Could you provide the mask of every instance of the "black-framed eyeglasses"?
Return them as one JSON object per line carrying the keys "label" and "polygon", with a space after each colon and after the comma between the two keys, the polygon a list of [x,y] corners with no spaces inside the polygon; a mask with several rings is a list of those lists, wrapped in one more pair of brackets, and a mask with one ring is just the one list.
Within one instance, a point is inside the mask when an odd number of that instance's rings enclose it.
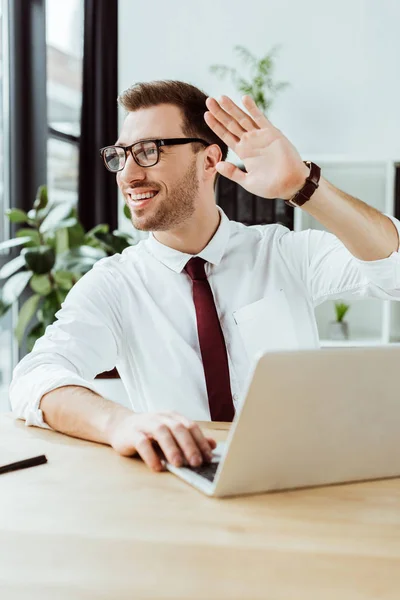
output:
{"label": "black-framed eyeglasses", "polygon": [[172,138],[170,139],[142,140],[128,146],[117,146],[119,145],[107,146],[100,149],[100,153],[103,159],[105,165],[108,170],[115,173],[124,169],[127,159],[128,151],[130,151],[135,162],[140,166],[145,168],[154,166],[158,163],[160,156],[160,146],[166,146],[179,145],[191,143],[200,143],[206,146],[211,145],[207,141],[197,138]]}

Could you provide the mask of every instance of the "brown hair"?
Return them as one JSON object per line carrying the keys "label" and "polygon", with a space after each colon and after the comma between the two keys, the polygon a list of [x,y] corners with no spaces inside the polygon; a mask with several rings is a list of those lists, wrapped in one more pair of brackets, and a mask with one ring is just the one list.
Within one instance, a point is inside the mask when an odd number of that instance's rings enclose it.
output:
{"label": "brown hair", "polygon": [[[183,133],[189,137],[197,137],[203,139],[211,144],[216,144],[220,147],[223,161],[227,158],[228,146],[210,129],[204,119],[204,113],[207,109],[205,102],[207,97],[205,93],[198,88],[185,82],[169,80],[159,80],[161,81],[138,82],[120,94],[118,98],[118,104],[129,112],[162,104],[171,104],[177,106],[181,111],[183,119],[182,124]],[[197,150],[203,147],[199,143]]]}

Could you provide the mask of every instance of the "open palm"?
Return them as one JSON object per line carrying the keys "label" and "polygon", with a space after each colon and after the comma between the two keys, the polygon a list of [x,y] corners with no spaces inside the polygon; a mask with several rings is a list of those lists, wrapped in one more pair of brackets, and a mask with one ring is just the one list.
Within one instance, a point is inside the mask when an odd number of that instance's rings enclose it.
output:
{"label": "open palm", "polygon": [[243,103],[250,115],[239,108],[230,98],[223,96],[218,102],[213,98],[208,98],[206,102],[209,112],[205,112],[205,119],[210,128],[236,153],[243,162],[246,169],[246,173],[231,163],[221,162],[216,165],[217,171],[224,176],[234,181],[251,193],[266,198],[290,198],[302,187],[309,172],[296,149],[280,130],[274,127],[249,96],[243,96]]}

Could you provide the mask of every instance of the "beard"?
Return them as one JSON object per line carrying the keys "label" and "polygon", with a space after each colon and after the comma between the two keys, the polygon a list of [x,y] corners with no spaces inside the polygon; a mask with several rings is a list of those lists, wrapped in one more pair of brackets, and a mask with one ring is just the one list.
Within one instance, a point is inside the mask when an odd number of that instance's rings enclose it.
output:
{"label": "beard", "polygon": [[154,200],[154,205],[135,211],[131,208],[131,222],[136,229],[142,231],[165,231],[170,230],[182,224],[190,218],[195,212],[196,200],[199,188],[199,182],[197,174],[196,160],[195,158],[184,175],[171,189],[167,197],[160,199],[157,194]]}

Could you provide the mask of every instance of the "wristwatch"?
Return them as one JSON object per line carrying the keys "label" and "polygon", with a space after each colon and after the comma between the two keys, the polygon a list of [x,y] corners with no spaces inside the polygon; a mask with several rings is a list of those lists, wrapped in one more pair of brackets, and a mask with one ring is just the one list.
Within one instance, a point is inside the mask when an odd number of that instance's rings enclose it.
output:
{"label": "wristwatch", "polygon": [[310,173],[306,180],[304,185],[293,197],[285,201],[286,204],[293,207],[300,207],[309,200],[315,191],[319,187],[319,183],[321,171],[320,167],[314,163],[309,161],[303,161],[310,169]]}

